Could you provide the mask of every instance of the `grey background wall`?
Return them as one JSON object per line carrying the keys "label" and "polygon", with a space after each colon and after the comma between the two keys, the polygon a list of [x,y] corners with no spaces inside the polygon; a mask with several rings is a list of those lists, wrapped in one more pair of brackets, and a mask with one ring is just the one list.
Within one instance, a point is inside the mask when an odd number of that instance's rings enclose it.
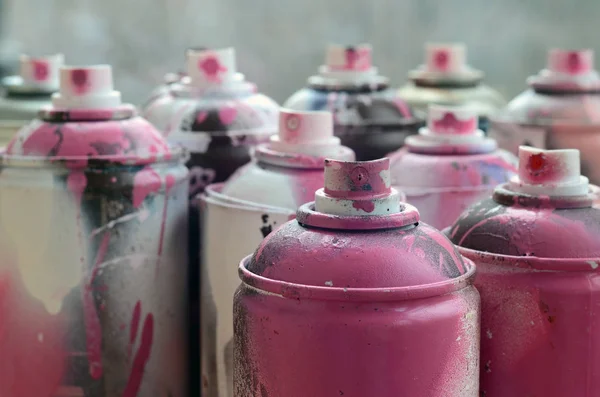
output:
{"label": "grey background wall", "polygon": [[307,76],[315,72],[323,57],[324,46],[331,41],[346,44],[369,42],[373,44],[375,64],[399,86],[403,81],[407,72],[421,62],[424,41],[463,40],[469,47],[470,63],[486,72],[488,83],[498,87],[506,96],[513,96],[524,88],[524,78],[542,68],[548,47],[596,47],[599,43],[600,1],[594,0],[294,0],[4,0],[2,31],[20,43],[23,50],[31,53],[63,52],[70,64],[112,63],[118,88],[129,102],[140,103],[165,72],[180,69],[183,64],[183,50],[189,46],[233,46],[237,49],[239,70],[277,100],[282,101],[305,82]]}

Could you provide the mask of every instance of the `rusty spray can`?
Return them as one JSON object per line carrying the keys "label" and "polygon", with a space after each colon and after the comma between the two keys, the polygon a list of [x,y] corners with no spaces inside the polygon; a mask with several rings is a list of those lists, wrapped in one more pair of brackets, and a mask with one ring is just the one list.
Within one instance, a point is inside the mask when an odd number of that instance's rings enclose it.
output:
{"label": "rusty spray can", "polygon": [[474,205],[446,232],[464,256],[473,260],[478,268],[475,285],[482,295],[481,366],[481,397],[537,396],[554,397],[576,396],[581,397],[597,396],[600,389],[600,335],[596,331],[600,324],[600,285],[598,271],[600,260],[600,209],[592,208],[594,187],[580,173],[579,151],[575,150],[543,150],[522,146],[519,151],[519,173],[509,183],[498,186],[492,197]]}
{"label": "rusty spray can", "polygon": [[187,60],[187,76],[178,83],[171,84],[169,95],[160,96],[147,105],[143,112],[146,118],[165,134],[169,142],[185,147],[191,155],[187,163],[190,173],[189,277],[191,298],[191,341],[190,349],[192,353],[191,379],[193,383],[191,392],[193,397],[197,396],[201,387],[198,375],[201,371],[200,362],[199,297],[200,267],[200,218],[198,196],[211,183],[223,182],[240,167],[251,160],[251,152],[255,145],[266,142],[277,130],[278,105],[270,98],[257,92],[256,85],[246,81],[244,75],[236,71],[235,52],[232,47],[218,50],[188,50],[186,54]]}
{"label": "rusty spray can", "polygon": [[2,79],[3,94],[0,98],[0,146],[4,146],[9,142],[19,129],[36,117],[39,110],[51,104],[51,95],[58,90],[59,82],[59,68],[65,63],[62,53],[43,57],[34,57],[26,55],[21,55],[19,61],[19,75],[9,76]]}
{"label": "rusty spray can", "polygon": [[467,207],[489,196],[497,184],[506,182],[516,173],[517,159],[513,154],[497,148],[497,144],[493,139],[485,137],[483,131],[478,129],[478,118],[475,112],[467,107],[451,107],[432,104],[429,109],[427,127],[422,128],[418,134],[407,138],[403,149],[390,155],[392,185],[406,193],[408,202],[417,207],[423,221],[439,229],[450,226]]}
{"label": "rusty spray can", "polygon": [[346,47],[337,45],[329,45],[326,55],[326,64],[321,66],[318,74],[308,79],[308,86],[296,92],[285,103],[283,107],[298,110],[330,110],[334,115],[335,135],[341,138],[342,144],[354,150],[358,160],[371,160],[383,157],[388,153],[401,147],[406,136],[417,133],[418,129],[423,123],[422,119],[416,118],[408,105],[402,100],[396,97],[394,91],[389,88],[389,79],[379,74],[377,68],[372,65],[372,50],[370,45],[363,45]]}
{"label": "rusty spray can", "polygon": [[257,146],[254,156],[254,161],[241,168],[224,184],[214,184],[208,187],[203,198],[203,234],[202,283],[202,353],[203,396],[232,397],[233,355],[233,339],[232,310],[233,296],[239,284],[237,266],[231,267],[225,264],[235,263],[253,251],[271,231],[295,216],[295,211],[300,205],[314,200],[315,191],[322,187],[324,182],[324,161],[326,157],[335,159],[352,161],[355,157],[352,150],[340,145],[340,138],[333,136],[333,120],[330,112],[305,112],[280,109],[278,135],[271,136],[270,143]]}
{"label": "rusty spray can", "polygon": [[466,46],[462,43],[428,43],[425,47],[425,64],[409,73],[409,82],[398,91],[398,95],[417,111],[425,113],[430,104],[467,107],[479,116],[479,128],[484,131],[488,130],[489,118],[505,106],[506,102],[498,91],[482,83],[485,73],[469,66],[467,62],[467,53]]}
{"label": "rusty spray can", "polygon": [[547,67],[538,74],[528,79],[529,89],[519,95],[510,102],[505,110],[492,119],[489,135],[496,139],[500,147],[516,154],[520,145],[526,145],[544,149],[565,149],[574,148],[580,151],[582,173],[594,184],[600,184],[600,157],[596,156],[600,148],[600,77],[594,67],[594,52],[590,50],[571,50],[553,49],[548,52]]}
{"label": "rusty spray can", "polygon": [[265,238],[253,255],[246,257],[238,267],[242,282],[234,298],[234,384],[236,397],[265,396],[339,396],[352,397],[375,396],[449,397],[478,395],[479,344],[479,294],[471,284],[475,269],[471,261],[463,258],[443,234],[420,220],[416,207],[401,202],[399,192],[390,187],[389,158],[366,162],[325,161],[325,185],[315,193],[315,201],[299,207],[296,219],[286,223]]}
{"label": "rusty spray can", "polygon": [[60,90],[53,98],[53,106],[41,111],[39,117],[19,131],[0,158],[0,395],[14,397],[48,396],[57,397],[87,396],[153,397],[157,395],[187,397],[187,269],[188,175],[183,151],[169,147],[160,133],[147,121],[135,115],[134,106],[121,104],[120,92],[113,90],[110,65],[86,67],[63,67],[60,71]]}

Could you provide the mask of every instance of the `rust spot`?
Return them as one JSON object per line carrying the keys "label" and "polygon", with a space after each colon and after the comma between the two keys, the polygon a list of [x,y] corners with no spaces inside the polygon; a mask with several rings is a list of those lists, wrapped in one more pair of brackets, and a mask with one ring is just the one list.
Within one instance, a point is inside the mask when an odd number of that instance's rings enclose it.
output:
{"label": "rust spot", "polygon": [[555,322],[556,318],[556,316],[548,316],[548,322],[553,323]]}
{"label": "rust spot", "polygon": [[543,313],[549,313],[549,307],[545,302],[541,301],[540,301],[539,305],[540,309]]}
{"label": "rust spot", "polygon": [[339,390],[340,397],[341,396],[345,395],[343,394],[345,393],[341,390]]}
{"label": "rust spot", "polygon": [[279,332],[275,330],[274,331],[273,330],[274,334],[279,335]]}
{"label": "rust spot", "polygon": [[488,360],[485,364],[484,367],[486,373],[490,373],[492,372],[491,369],[491,361]]}

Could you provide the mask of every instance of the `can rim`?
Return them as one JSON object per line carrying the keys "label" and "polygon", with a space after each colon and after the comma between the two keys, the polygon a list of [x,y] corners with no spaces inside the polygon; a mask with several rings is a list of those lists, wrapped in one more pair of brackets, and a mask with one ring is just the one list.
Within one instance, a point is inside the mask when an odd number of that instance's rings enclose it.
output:
{"label": "can rim", "polygon": [[[531,256],[515,256],[485,252],[459,246],[457,246],[460,253],[467,259],[471,261],[482,259],[491,261],[493,265],[500,266],[511,267],[519,269],[554,272],[560,271],[565,272],[600,272],[600,257],[590,258],[551,258]],[[448,227],[442,232],[447,235]]]}
{"label": "can rim", "polygon": [[413,286],[381,288],[347,288],[305,285],[269,279],[251,272],[245,267],[253,255],[248,255],[239,263],[238,273],[242,283],[258,290],[290,299],[302,299],[337,301],[397,301],[421,299],[447,294],[464,288],[472,284],[476,272],[475,264],[469,258],[464,258],[465,265],[469,267],[468,271],[456,278],[429,284]]}
{"label": "can rim", "polygon": [[225,182],[208,185],[203,193],[198,194],[199,199],[204,203],[208,204],[212,204],[224,207],[242,210],[247,210],[261,212],[268,212],[278,214],[288,215],[291,219],[295,218],[295,211],[281,207],[274,206],[253,202],[232,197],[226,195],[220,192],[225,184]]}

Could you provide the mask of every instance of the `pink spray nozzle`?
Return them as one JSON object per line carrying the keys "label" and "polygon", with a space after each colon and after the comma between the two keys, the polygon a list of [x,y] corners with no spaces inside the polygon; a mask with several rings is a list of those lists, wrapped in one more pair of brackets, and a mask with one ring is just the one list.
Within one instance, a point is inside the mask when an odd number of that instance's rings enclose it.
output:
{"label": "pink spray nozzle", "polygon": [[21,55],[20,58],[20,76],[24,85],[31,86],[35,86],[53,91],[58,90],[59,86],[59,69],[64,65],[64,58],[63,54],[53,54],[55,55],[33,57],[35,56]]}
{"label": "pink spray nozzle", "polygon": [[576,50],[553,49],[548,52],[547,69],[552,72],[573,75],[579,75],[588,73],[594,71],[594,51],[590,49]]}
{"label": "pink spray nozzle", "polygon": [[333,136],[333,117],[330,112],[322,111],[305,112],[281,108],[279,116],[279,131],[278,135],[281,142],[292,144],[305,144],[329,142]]}
{"label": "pink spray nozzle", "polygon": [[367,71],[371,69],[372,65],[372,47],[368,44],[363,44],[356,46],[350,46],[330,45],[327,50],[326,55],[326,66],[333,71]]}
{"label": "pink spray nozzle", "polygon": [[108,65],[94,65],[96,66],[74,67],[62,67],[60,70],[60,90],[53,95],[53,104],[55,108],[66,109],[103,109],[115,107],[121,105],[121,94],[113,89],[112,68]]}
{"label": "pink spray nozzle", "polygon": [[358,197],[366,198],[373,197],[371,198],[379,197],[391,193],[390,182],[390,175],[389,171],[390,163],[389,158],[383,158],[378,160],[368,161],[347,162],[328,159],[325,162],[325,179],[324,192],[329,196],[338,198],[347,199]]}
{"label": "pink spray nozzle", "polygon": [[446,74],[457,74],[462,72],[467,68],[466,59],[466,46],[462,43],[450,43],[446,44],[432,43],[428,43],[426,46],[426,71],[435,73]]}
{"label": "pink spray nozzle", "polygon": [[553,150],[544,150],[522,145],[519,149],[519,164],[518,175],[513,178],[510,183],[513,190],[532,195],[563,196],[574,196],[587,194],[589,189],[588,179],[580,174],[580,151],[575,149]]}
{"label": "pink spray nozzle", "polygon": [[324,188],[318,190],[315,194],[315,210],[324,214],[354,216],[375,215],[379,216],[396,214],[401,211],[400,202],[401,197],[397,190],[391,187],[389,164],[389,158],[384,158],[376,160],[360,162],[354,161],[350,162],[331,160],[325,160],[325,179]]}
{"label": "pink spray nozzle", "polygon": [[467,108],[440,106],[430,106],[428,114],[428,129],[430,133],[442,135],[466,135],[475,134],[478,130],[478,117],[476,113]]}
{"label": "pink spray nozzle", "polygon": [[191,80],[191,84],[196,87],[202,88],[223,85],[232,82],[235,78],[237,73],[236,68],[235,50],[232,48],[226,48],[222,49],[200,49],[196,50],[190,49],[186,52],[187,64],[187,72]]}

